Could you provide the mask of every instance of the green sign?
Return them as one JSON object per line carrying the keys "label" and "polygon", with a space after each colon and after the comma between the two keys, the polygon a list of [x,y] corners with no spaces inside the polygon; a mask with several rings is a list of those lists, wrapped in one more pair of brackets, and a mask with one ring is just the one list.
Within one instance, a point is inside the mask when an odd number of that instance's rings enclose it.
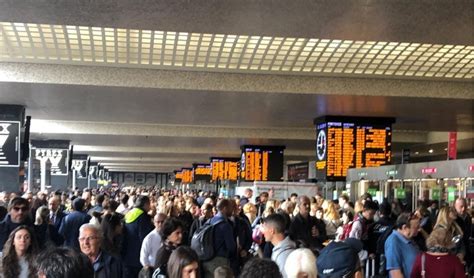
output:
{"label": "green sign", "polygon": [[405,189],[400,188],[396,188],[394,189],[395,193],[395,198],[400,199],[405,199],[406,197],[406,193]]}
{"label": "green sign", "polygon": [[456,197],[456,188],[454,187],[448,187],[448,202],[455,201]]}
{"label": "green sign", "polygon": [[375,197],[378,190],[374,188],[368,188],[367,190],[367,194],[368,192],[371,196]]}
{"label": "green sign", "polygon": [[431,199],[434,200],[440,200],[441,198],[441,192],[440,188],[432,188],[431,191]]}

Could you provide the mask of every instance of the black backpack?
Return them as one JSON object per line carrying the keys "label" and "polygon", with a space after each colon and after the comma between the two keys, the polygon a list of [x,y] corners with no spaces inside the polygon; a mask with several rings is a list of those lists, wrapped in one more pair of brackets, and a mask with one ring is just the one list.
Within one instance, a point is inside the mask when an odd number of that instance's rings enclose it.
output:
{"label": "black backpack", "polygon": [[396,226],[392,225],[388,225],[379,237],[377,241],[376,250],[376,255],[378,256],[379,266],[379,271],[378,271],[380,276],[376,276],[379,277],[386,277],[388,276],[388,272],[386,269],[386,261],[385,248],[385,243],[388,238],[392,233]]}
{"label": "black backpack", "polygon": [[208,220],[200,227],[196,230],[192,237],[191,242],[191,248],[196,252],[198,256],[201,261],[209,261],[215,257],[214,238],[214,227],[226,220],[220,220],[213,224],[210,223],[210,220]]}

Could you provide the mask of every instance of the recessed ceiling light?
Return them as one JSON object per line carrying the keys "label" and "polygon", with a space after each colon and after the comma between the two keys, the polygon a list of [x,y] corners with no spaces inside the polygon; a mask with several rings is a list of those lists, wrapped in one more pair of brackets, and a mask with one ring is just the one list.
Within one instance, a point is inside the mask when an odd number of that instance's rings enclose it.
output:
{"label": "recessed ceiling light", "polygon": [[429,153],[433,153],[435,151],[433,149],[429,149],[428,151]]}

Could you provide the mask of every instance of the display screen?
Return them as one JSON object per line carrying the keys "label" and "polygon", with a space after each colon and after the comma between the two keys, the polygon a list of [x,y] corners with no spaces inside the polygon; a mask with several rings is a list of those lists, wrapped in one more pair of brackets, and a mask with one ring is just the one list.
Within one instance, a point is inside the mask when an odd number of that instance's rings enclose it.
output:
{"label": "display screen", "polygon": [[315,120],[316,126],[316,173],[318,179],[324,179],[328,181],[338,181],[345,180],[346,175],[349,168],[375,167],[390,164],[392,155],[391,150],[392,128],[393,118],[380,118],[338,117],[333,116],[329,117],[325,117]]}
{"label": "display screen", "polygon": [[182,180],[182,176],[183,176],[181,171],[175,171],[175,182],[181,182]]}
{"label": "display screen", "polygon": [[241,178],[246,181],[281,181],[283,178],[283,156],[284,146],[242,146],[241,169]]}
{"label": "display screen", "polygon": [[181,170],[182,176],[181,183],[186,184],[192,183],[193,181],[193,169],[191,168],[184,168]]}
{"label": "display screen", "polygon": [[240,158],[221,158],[211,157],[212,175],[212,181],[223,180],[237,181],[238,177],[239,169],[239,164]]}
{"label": "display screen", "polygon": [[305,163],[292,164],[288,165],[288,181],[296,181],[308,179],[309,173],[309,163],[305,162]]}
{"label": "display screen", "polygon": [[210,181],[211,179],[211,164],[193,164],[193,173],[194,181]]}

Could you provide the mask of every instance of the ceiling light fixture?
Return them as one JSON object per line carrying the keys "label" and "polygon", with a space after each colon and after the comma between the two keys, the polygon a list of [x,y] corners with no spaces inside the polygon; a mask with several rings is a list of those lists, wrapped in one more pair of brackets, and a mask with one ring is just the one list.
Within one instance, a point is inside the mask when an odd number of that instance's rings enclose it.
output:
{"label": "ceiling light fixture", "polygon": [[428,151],[431,155],[434,151],[433,149],[429,149]]}

